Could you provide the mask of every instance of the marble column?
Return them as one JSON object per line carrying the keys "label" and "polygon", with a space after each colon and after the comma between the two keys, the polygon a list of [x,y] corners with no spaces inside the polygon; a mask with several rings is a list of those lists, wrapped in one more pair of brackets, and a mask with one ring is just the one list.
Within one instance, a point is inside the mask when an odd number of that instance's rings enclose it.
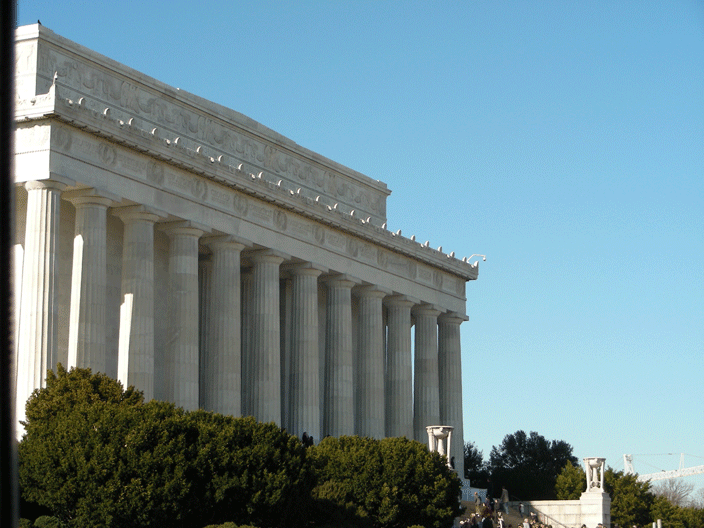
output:
{"label": "marble column", "polygon": [[327,287],[326,319],[325,368],[323,430],[324,435],[338,436],[354,434],[353,356],[352,331],[351,290],[355,283],[344,275],[336,275],[325,279]]}
{"label": "marble column", "polygon": [[198,297],[198,241],[203,231],[194,227],[188,222],[178,222],[172,225],[165,226],[164,230],[170,239],[169,258],[169,294],[170,304],[169,323],[165,378],[166,398],[186,410],[196,410],[199,405],[199,321],[198,312],[199,308]]}
{"label": "marble column", "polygon": [[412,329],[411,314],[411,308],[418,302],[405,296],[397,295],[385,298],[388,322],[386,392],[386,436],[414,438],[413,421],[413,407],[412,346],[411,333]]}
{"label": "marble column", "polygon": [[25,420],[25,404],[34,389],[44,387],[47,370],[55,368],[57,360],[58,306],[56,291],[56,279],[58,275],[58,250],[61,191],[67,186],[63,183],[52,180],[29,181],[24,185],[28,192],[21,306],[21,317],[19,325],[16,401],[16,420]]}
{"label": "marble column", "polygon": [[414,307],[413,312],[415,319],[415,353],[414,386],[414,430],[415,440],[423,442],[427,439],[426,427],[430,425],[444,425],[439,423],[439,385],[438,362],[438,334],[437,319],[440,311],[431,305],[424,304]]}
{"label": "marble column", "polygon": [[281,426],[281,382],[280,301],[279,266],[287,257],[271,249],[252,253],[251,258],[253,264],[252,285],[253,292],[251,312],[252,321],[251,348],[252,389],[251,400],[251,413],[260,422],[273,422]]}
{"label": "marble column", "polygon": [[318,277],[326,270],[307,263],[294,266],[290,269],[292,281],[291,367],[290,432],[300,437],[305,431],[317,441],[321,439],[320,406],[319,324],[318,305]]}
{"label": "marble column", "polygon": [[90,368],[94,372],[106,372],[106,345],[107,251],[107,208],[112,203],[110,199],[96,195],[93,189],[67,192],[65,198],[73,203],[76,209],[74,239],[68,347],[68,367]]}
{"label": "marble column", "polygon": [[379,439],[385,437],[385,358],[383,312],[382,300],[391,291],[375,286],[363,286],[355,289],[359,301],[358,330],[356,367],[354,373],[354,384],[356,392],[355,404],[356,410],[356,434]]}
{"label": "marble column", "polygon": [[440,424],[453,427],[450,450],[454,459],[454,468],[460,477],[464,479],[464,459],[462,397],[462,376],[460,327],[461,323],[468,319],[465,315],[454,313],[445,313],[438,318],[438,351]]}
{"label": "marble column", "polygon": [[154,398],[154,298],[155,294],[154,275],[154,224],[160,217],[141,206],[130,206],[116,209],[115,213],[122,221],[124,225],[122,257],[121,299],[118,353],[118,378],[125,387],[132,385],[143,392],[145,401],[149,401]]}
{"label": "marble column", "polygon": [[252,315],[253,293],[252,283],[253,275],[252,268],[241,270],[241,360],[242,364],[241,375],[241,383],[242,399],[241,403],[243,416],[252,416],[252,400],[251,396],[253,391],[252,364],[252,329],[253,319]]}
{"label": "marble column", "polygon": [[234,416],[240,416],[242,411],[241,406],[241,305],[240,276],[240,254],[245,245],[228,236],[207,238],[206,243],[212,250],[207,329],[207,344],[203,354],[202,362],[203,400],[200,404],[204,409]]}

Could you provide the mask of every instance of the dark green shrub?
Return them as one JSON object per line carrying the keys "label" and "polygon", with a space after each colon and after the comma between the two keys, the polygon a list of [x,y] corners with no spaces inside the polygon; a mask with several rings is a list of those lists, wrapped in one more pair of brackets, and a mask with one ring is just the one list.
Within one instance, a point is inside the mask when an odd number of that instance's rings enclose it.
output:
{"label": "dark green shrub", "polygon": [[454,518],[460,515],[462,511],[459,499],[462,484],[456,474],[447,467],[445,459],[436,453],[429,453],[426,445],[403,438],[388,438],[380,440],[356,437],[329,438],[309,451],[315,465],[319,481],[312,494],[316,502],[318,515],[332,515],[334,522],[351,522],[360,527],[393,528],[415,525],[437,528],[452,526]]}

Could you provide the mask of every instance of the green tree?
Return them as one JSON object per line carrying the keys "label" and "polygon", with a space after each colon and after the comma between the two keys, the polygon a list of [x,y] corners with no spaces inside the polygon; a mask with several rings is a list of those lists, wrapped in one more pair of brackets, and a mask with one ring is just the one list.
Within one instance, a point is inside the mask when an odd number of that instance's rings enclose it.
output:
{"label": "green tree", "polygon": [[448,468],[444,459],[436,453],[430,453],[425,445],[405,438],[387,438],[380,440],[349,436],[337,438],[329,437],[313,448],[309,449],[318,473],[318,484],[313,491],[313,497],[317,501],[319,513],[324,513],[326,520],[330,525],[387,528],[405,527],[413,525],[438,528],[452,526],[453,519],[462,512],[459,500],[462,481]]}
{"label": "green tree", "polygon": [[555,486],[557,477],[568,461],[576,465],[579,461],[572,455],[572,446],[564,441],[548,440],[534,431],[527,435],[524,431],[520,430],[515,433],[505,436],[502,443],[499,447],[494,446],[490,454],[489,467],[492,481],[499,488],[504,485],[512,494],[523,500],[537,500],[556,499]]}
{"label": "green tree", "polygon": [[645,526],[652,522],[650,511],[655,497],[650,491],[650,482],[638,482],[637,475],[626,474],[622,471],[616,472],[609,467],[605,473],[605,487],[611,498],[611,522],[620,526]]}
{"label": "green tree", "polygon": [[474,442],[467,442],[464,446],[464,466],[465,478],[470,480],[470,483],[473,483],[474,487],[482,487],[474,485],[474,484],[486,482],[489,474],[486,463],[483,459],[483,452],[478,449]]}
{"label": "green tree", "polygon": [[582,493],[586,490],[586,476],[584,470],[579,466],[573,465],[571,461],[568,461],[560,473],[557,477],[555,487],[555,492],[557,500],[576,500],[580,498]]}

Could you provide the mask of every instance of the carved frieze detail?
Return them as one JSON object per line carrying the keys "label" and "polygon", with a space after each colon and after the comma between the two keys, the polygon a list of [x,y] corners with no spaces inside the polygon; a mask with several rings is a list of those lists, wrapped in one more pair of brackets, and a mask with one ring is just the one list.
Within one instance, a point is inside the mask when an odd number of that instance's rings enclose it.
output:
{"label": "carved frieze detail", "polygon": [[164,166],[155,162],[151,162],[147,164],[146,177],[147,181],[157,185],[163,185],[165,177],[164,176]]}
{"label": "carved frieze detail", "polygon": [[275,227],[280,231],[285,231],[287,226],[287,216],[284,212],[279,210],[275,210],[273,214],[274,222]]}
{"label": "carved frieze detail", "polygon": [[325,240],[325,230],[322,226],[317,225],[313,227],[313,231],[314,237],[317,243],[320,245],[324,244]]}
{"label": "carved frieze detail", "polygon": [[247,215],[249,207],[249,202],[248,198],[240,194],[235,194],[233,197],[233,207],[236,212],[243,216]]}
{"label": "carved frieze detail", "polygon": [[[308,161],[291,151],[272,144],[264,137],[256,137],[238,125],[210,116],[179,100],[176,92],[173,97],[152,91],[145,85],[123,77],[117,72],[111,72],[66,56],[58,50],[40,47],[38,62],[39,71],[46,78],[52,78],[55,71],[58,75],[57,82],[66,89],[76,91],[71,97],[77,100],[87,94],[87,104],[95,106],[94,111],[103,112],[95,98],[103,101],[103,106],[110,107],[111,115],[126,122],[132,117],[144,122],[144,129],[151,130],[156,126],[161,137],[184,136],[214,152],[209,155],[223,154],[234,157],[236,161],[253,165],[255,173],[263,170],[276,178],[283,178],[293,186],[308,188],[308,195],[325,194],[332,200],[346,205],[346,210],[356,209],[363,216],[372,216],[379,222],[386,218],[386,191],[374,187],[375,183],[367,184]],[[245,126],[250,123],[242,116]]]}
{"label": "carved frieze detail", "polygon": [[71,147],[72,135],[68,128],[63,126],[59,126],[55,127],[52,127],[52,132],[53,136],[52,141],[52,146],[59,149],[63,150],[65,152],[69,152]]}

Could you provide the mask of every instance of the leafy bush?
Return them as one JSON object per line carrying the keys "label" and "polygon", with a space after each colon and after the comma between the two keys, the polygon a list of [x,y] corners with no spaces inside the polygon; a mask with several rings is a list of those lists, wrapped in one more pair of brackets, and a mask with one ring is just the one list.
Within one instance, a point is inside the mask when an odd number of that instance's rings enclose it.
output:
{"label": "leafy bush", "polygon": [[311,469],[300,441],[274,425],[257,423],[253,418],[234,418],[201,411],[189,413],[168,403],[154,401],[144,404],[142,394],[131,388],[124,390],[119,382],[101,374],[93,374],[87,369],[66,370],[59,366],[57,375],[49,374],[46,388],[34,392],[26,407],[25,435],[19,446],[19,478],[24,499],[46,507],[61,521],[71,527],[149,527],[153,526],[190,527],[236,519],[261,526],[296,526],[303,518],[313,481]]}
{"label": "leafy bush", "polygon": [[453,519],[462,513],[459,499],[461,488],[461,481],[447,466],[444,458],[436,453],[430,453],[424,444],[403,438],[387,438],[380,440],[348,436],[337,438],[328,437],[309,451],[318,475],[318,484],[313,491],[319,515],[324,515],[325,520],[336,525],[350,523],[355,526],[381,528],[407,527],[413,525],[438,528],[452,526]]}

